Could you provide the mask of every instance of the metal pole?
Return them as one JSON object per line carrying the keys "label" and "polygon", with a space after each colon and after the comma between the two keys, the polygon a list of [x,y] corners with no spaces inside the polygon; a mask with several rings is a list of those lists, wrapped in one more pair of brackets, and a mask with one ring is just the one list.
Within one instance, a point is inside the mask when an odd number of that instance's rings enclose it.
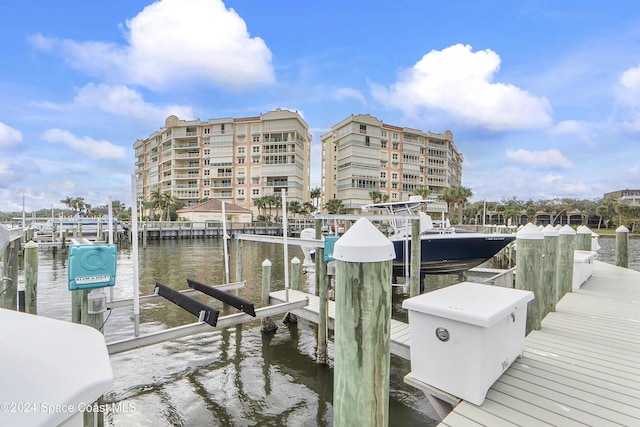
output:
{"label": "metal pole", "polygon": [[228,240],[226,224],[226,216],[225,203],[223,200],[222,204],[223,236],[224,262],[225,270],[225,274],[226,284],[230,283],[229,262],[229,258],[227,240]]}
{"label": "metal pole", "polygon": [[289,285],[288,262],[288,223],[287,219],[286,196],[286,192],[284,188],[281,191],[282,200],[283,216],[283,222],[284,256],[284,267],[285,289],[285,298],[286,302],[289,302]]}
{"label": "metal pole", "polygon": [[134,292],[133,299],[134,304],[133,308],[134,318],[134,336],[139,337],[139,314],[140,310],[139,299],[139,276],[138,265],[139,261],[138,256],[138,230],[137,211],[136,182],[137,178],[135,173],[131,175],[132,197],[132,213],[131,217],[132,221],[132,239],[133,277]]}

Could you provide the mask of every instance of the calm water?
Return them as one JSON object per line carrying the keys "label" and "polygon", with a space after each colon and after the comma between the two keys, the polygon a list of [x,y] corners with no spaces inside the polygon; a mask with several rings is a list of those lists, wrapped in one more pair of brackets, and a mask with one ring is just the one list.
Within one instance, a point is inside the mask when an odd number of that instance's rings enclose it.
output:
{"label": "calm water", "polygon": [[[118,426],[310,426],[332,426],[333,366],[319,366],[315,363],[316,327],[300,319],[297,325],[283,325],[280,316],[274,319],[279,326],[275,336],[263,337],[260,331],[260,321],[155,345],[111,357],[115,378],[114,388],[105,395],[107,402],[121,402],[135,410],[106,415],[108,424]],[[186,278],[213,285],[223,283],[225,275],[222,242],[217,239],[150,241],[146,249],[140,248],[140,295],[152,294],[156,281],[177,289],[188,289]],[[410,370],[410,363],[392,355],[391,360],[390,409],[390,426],[433,425],[434,412],[422,392],[403,384],[403,378]],[[66,256],[43,250],[40,254],[38,294],[40,315],[71,320],[71,300],[67,285]],[[261,264],[267,257],[272,263],[272,290],[284,289],[283,250],[281,245],[245,242],[243,273],[248,285],[238,295],[259,305],[261,295]],[[141,334],[195,322],[197,318],[170,303],[160,302],[140,307]],[[133,309],[122,308],[113,310],[105,325],[105,334],[108,342],[133,336]],[[114,290],[115,299],[132,298],[132,260],[129,248],[118,248],[117,283]],[[394,309],[399,315],[402,298],[401,288],[394,288]],[[235,279],[235,246],[230,242],[231,282]],[[303,254],[296,246],[289,246],[289,256],[303,259]],[[307,290],[306,275],[300,274],[301,290]],[[201,300],[222,310],[222,305],[209,299]],[[333,345],[329,342],[329,355],[332,363]],[[443,284],[449,284],[452,278],[445,278]]]}

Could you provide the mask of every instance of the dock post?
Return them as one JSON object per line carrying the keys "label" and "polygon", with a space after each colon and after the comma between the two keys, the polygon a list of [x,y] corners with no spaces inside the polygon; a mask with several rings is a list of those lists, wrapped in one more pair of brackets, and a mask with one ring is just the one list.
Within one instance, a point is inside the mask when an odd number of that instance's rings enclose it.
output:
{"label": "dock post", "polygon": [[142,226],[142,245],[143,249],[147,247],[147,242],[148,234],[147,225],[145,222]]}
{"label": "dock post", "polygon": [[[298,290],[299,288],[300,261],[296,256],[290,261],[290,270],[291,290]],[[284,323],[297,323],[297,316],[289,311],[284,318]]]}
{"label": "dock post", "polygon": [[544,248],[542,282],[544,288],[543,295],[543,310],[541,320],[550,312],[556,312],[557,292],[556,286],[557,280],[557,264],[559,240],[559,231],[549,224],[542,230],[544,238]]}
{"label": "dock post", "polygon": [[583,226],[578,227],[577,231],[576,244],[576,250],[588,251],[592,251],[592,246],[591,242],[592,238],[592,232],[587,226],[581,225]]}
{"label": "dock post", "polygon": [[328,362],[328,348],[327,344],[328,330],[328,321],[327,317],[328,311],[328,295],[329,279],[327,275],[327,264],[324,260],[324,247],[318,247],[315,254],[316,268],[316,276],[317,290],[319,298],[319,307],[317,337],[316,363],[326,365]]}
{"label": "dock post", "polygon": [[236,264],[235,279],[237,283],[243,280],[243,240],[237,239],[236,237]]}
{"label": "dock post", "polygon": [[37,293],[38,271],[38,249],[39,245],[33,241],[29,241],[25,246],[24,259],[25,285],[25,313],[37,314]]}
{"label": "dock post", "polygon": [[533,330],[539,330],[541,327],[541,319],[543,295],[542,270],[542,262],[544,246],[544,235],[533,223],[529,223],[516,234],[517,249],[516,254],[516,288],[534,292],[534,301],[529,302],[527,306],[527,316],[526,335]]}
{"label": "dock post", "polygon": [[567,293],[572,291],[573,270],[575,241],[576,239],[576,231],[568,225],[564,225],[559,231],[559,242],[557,268],[556,303]]}
{"label": "dock post", "polygon": [[299,290],[300,267],[301,262],[299,258],[295,257],[290,262],[291,266],[290,270],[291,288],[293,290]]}
{"label": "dock post", "polygon": [[420,223],[419,218],[412,220],[411,247],[410,282],[410,297],[414,297],[420,294],[420,285],[421,253]]}
{"label": "dock post", "polygon": [[333,256],[336,260],[336,299],[334,376],[333,415],[334,427],[344,427],[357,425],[370,426],[387,426],[389,410],[390,344],[392,264],[395,253],[393,246],[366,218],[360,218],[336,243]]}
{"label": "dock post", "polygon": [[[269,259],[265,259],[262,264],[262,302],[263,306],[269,306],[269,298],[271,279],[271,270],[272,264]],[[261,332],[266,333],[272,333],[276,331],[277,327],[273,321],[270,317],[263,317],[261,323]]]}
{"label": "dock post", "polygon": [[616,240],[615,261],[615,265],[621,267],[628,268],[628,255],[629,233],[629,229],[622,225],[616,229]]}
{"label": "dock post", "polygon": [[[320,277],[317,273],[320,267],[318,263],[323,262],[319,258],[317,250],[316,249],[315,266],[316,273],[315,276],[315,295],[319,295],[320,281]],[[315,239],[319,240],[322,239],[322,233],[321,229],[322,225],[322,220],[316,219],[314,224],[315,234]],[[326,270],[325,273],[326,276]]]}
{"label": "dock post", "polygon": [[60,233],[61,237],[61,248],[63,252],[66,250],[66,230],[61,229]]}
{"label": "dock post", "polygon": [[6,246],[3,256],[3,271],[4,277],[1,278],[0,285],[0,308],[15,310],[18,308],[18,254],[20,251],[20,239],[15,239]]}

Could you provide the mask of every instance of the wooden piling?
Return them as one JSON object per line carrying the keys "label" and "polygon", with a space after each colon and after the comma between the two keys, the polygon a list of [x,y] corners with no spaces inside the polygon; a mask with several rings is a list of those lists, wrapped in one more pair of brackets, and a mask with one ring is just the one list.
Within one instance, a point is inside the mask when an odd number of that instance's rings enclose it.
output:
{"label": "wooden piling", "polygon": [[37,293],[38,271],[38,249],[39,245],[33,241],[29,241],[25,246],[24,259],[25,289],[25,313],[37,314]]}
{"label": "wooden piling", "polygon": [[148,227],[146,223],[145,222],[142,226],[142,240],[143,246],[142,244],[143,249],[147,247],[148,232],[147,227]]}
{"label": "wooden piling", "polygon": [[316,363],[326,365],[328,362],[327,342],[328,332],[328,297],[329,279],[327,275],[327,264],[324,260],[324,248],[318,247],[315,254],[316,264],[316,282],[318,285],[319,307],[317,337]]}
{"label": "wooden piling", "polygon": [[334,250],[336,262],[336,299],[334,375],[333,418],[334,426],[341,427],[358,425],[367,426],[388,426],[389,400],[391,297],[392,261],[395,255],[392,244],[365,218],[361,218],[336,243]]}
{"label": "wooden piling", "polygon": [[[266,307],[269,305],[269,299],[271,279],[271,270],[272,264],[269,259],[265,259],[262,264],[262,305]],[[266,333],[272,333],[276,331],[277,327],[271,318],[272,317],[264,317],[261,321],[261,332]]]}
{"label": "wooden piling", "polygon": [[543,294],[541,320],[549,313],[556,310],[557,294],[556,284],[557,280],[557,265],[559,238],[559,231],[549,224],[542,230],[544,239],[543,258],[542,284],[544,289]]}
{"label": "wooden piling", "polygon": [[18,254],[20,251],[20,239],[16,239],[9,242],[6,247],[3,256],[3,272],[4,276],[0,284],[0,307],[6,309],[17,310],[18,298]]}
{"label": "wooden piling", "polygon": [[567,293],[572,291],[573,270],[574,258],[574,252],[576,236],[576,231],[568,225],[564,225],[559,231],[559,239],[557,265],[556,299],[556,303]]}
{"label": "wooden piling", "polygon": [[291,290],[299,290],[300,266],[301,262],[299,258],[295,257],[290,261],[290,270]]}
{"label": "wooden piling", "polygon": [[592,247],[591,240],[592,242],[592,232],[587,226],[581,225],[583,226],[578,227],[577,231],[576,240],[576,250],[591,251]]}
{"label": "wooden piling", "polygon": [[236,270],[235,274],[236,282],[241,282],[243,279],[243,251],[244,241],[236,238]]}
{"label": "wooden piling", "polygon": [[420,295],[420,284],[421,252],[420,220],[415,218],[412,222],[411,247],[410,282],[410,297],[414,297]]}
{"label": "wooden piling", "polygon": [[516,256],[516,288],[524,290],[533,291],[535,299],[527,304],[527,316],[526,335],[533,330],[539,330],[541,327],[541,319],[543,295],[542,276],[542,258],[544,247],[544,235],[533,223],[529,223],[519,231],[516,236],[517,247]]}
{"label": "wooden piling", "polygon": [[616,240],[615,261],[615,265],[621,267],[628,268],[628,255],[629,233],[629,229],[624,226],[621,226],[616,229]]}

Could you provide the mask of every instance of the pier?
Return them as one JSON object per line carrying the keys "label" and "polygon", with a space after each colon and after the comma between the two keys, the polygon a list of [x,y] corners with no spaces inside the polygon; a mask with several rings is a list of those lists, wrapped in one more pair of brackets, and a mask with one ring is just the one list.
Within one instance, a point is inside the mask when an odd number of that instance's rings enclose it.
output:
{"label": "pier", "polygon": [[[454,407],[444,418],[440,426],[558,425],[593,426],[616,425],[640,425],[640,330],[640,272],[596,261],[593,275],[578,289],[565,295],[557,305],[556,310],[545,317],[540,330],[532,331],[525,339],[524,355],[515,362],[491,388],[483,405],[477,406],[441,392],[408,377],[405,382],[437,396]],[[410,356],[409,324],[392,319],[390,350],[392,354],[408,360]],[[289,302],[308,300],[308,305],[291,313],[317,324],[319,317],[319,297],[289,289]],[[335,317],[335,302],[328,301],[328,327],[333,328]],[[270,292],[271,303],[282,303],[286,301],[285,291]]]}

